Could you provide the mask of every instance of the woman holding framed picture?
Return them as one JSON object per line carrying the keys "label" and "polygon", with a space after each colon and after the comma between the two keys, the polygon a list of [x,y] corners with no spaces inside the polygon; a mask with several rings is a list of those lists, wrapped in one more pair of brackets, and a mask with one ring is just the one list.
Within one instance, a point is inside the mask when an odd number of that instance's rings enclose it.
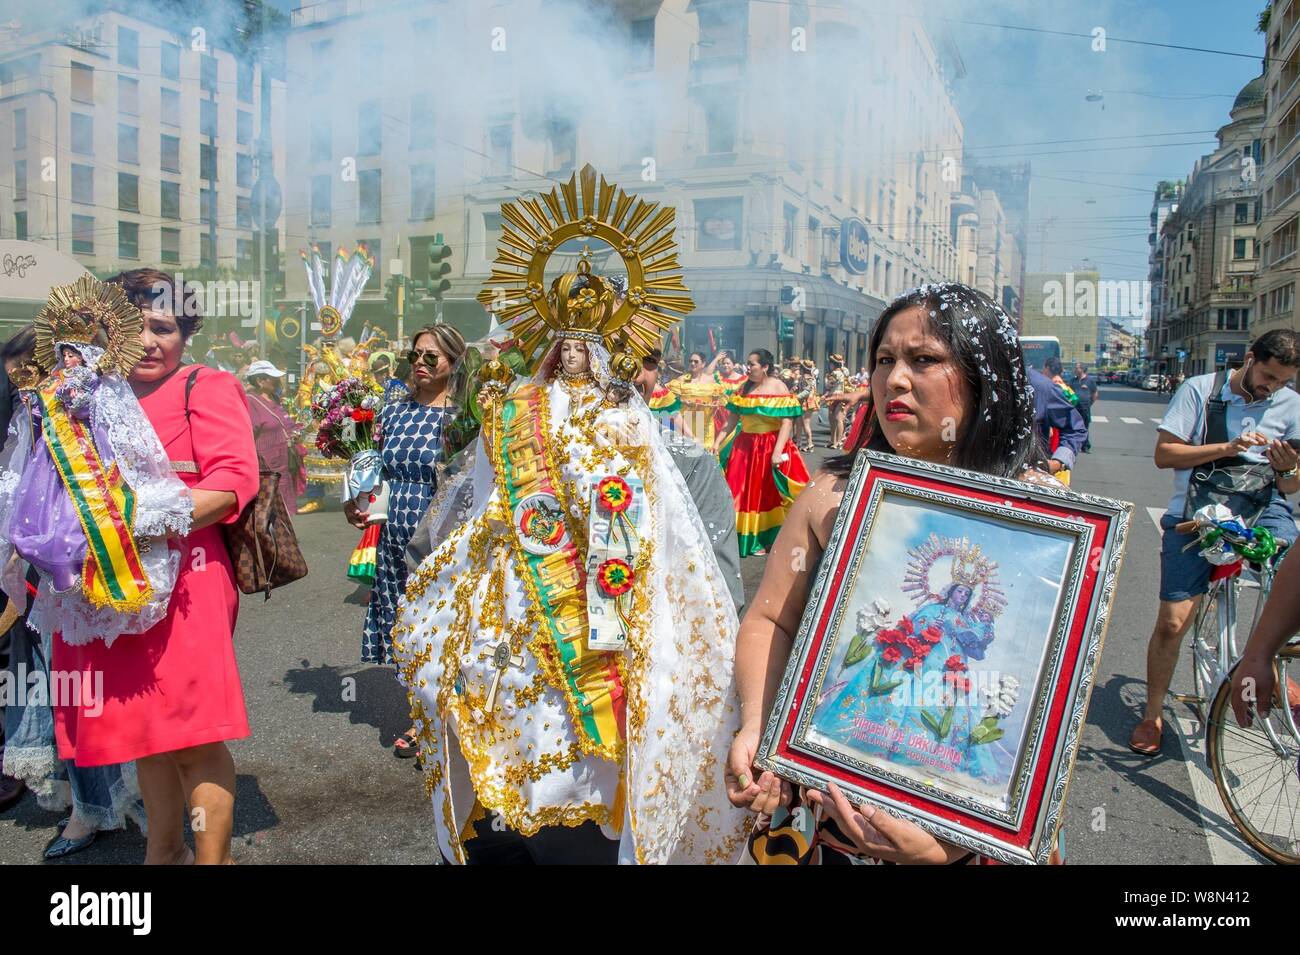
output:
{"label": "woman holding framed picture", "polygon": [[[937,839],[919,826],[880,809],[852,805],[833,783],[826,792],[798,791],[770,772],[757,773],[753,764],[822,556],[826,550],[856,457],[863,448],[1008,478],[1054,484],[1033,426],[1034,404],[1013,322],[996,304],[977,290],[955,283],[914,289],[892,302],[875,325],[869,345],[870,388],[865,425],[845,455],[829,460],[789,511],[761,583],[739,630],[735,675],[742,705],[742,727],[731,749],[724,780],[730,800],[771,819],[757,827],[749,848],[753,861],[846,863],[853,857],[881,862],[942,864],[977,860],[969,850]],[[821,813],[811,812],[798,812],[803,804]]]}

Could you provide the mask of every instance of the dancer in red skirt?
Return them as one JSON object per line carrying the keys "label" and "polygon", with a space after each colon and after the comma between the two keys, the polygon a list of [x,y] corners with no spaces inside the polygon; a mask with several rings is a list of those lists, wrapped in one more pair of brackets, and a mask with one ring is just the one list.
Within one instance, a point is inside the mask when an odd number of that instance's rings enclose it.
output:
{"label": "dancer in red skirt", "polygon": [[787,511],[809,480],[808,472],[796,446],[791,440],[794,420],[802,413],[799,401],[779,378],[773,375],[774,356],[764,348],[748,354],[748,380],[728,403],[728,421],[720,449],[720,460],[736,504],[739,550],[742,557],[766,553],[776,539]]}

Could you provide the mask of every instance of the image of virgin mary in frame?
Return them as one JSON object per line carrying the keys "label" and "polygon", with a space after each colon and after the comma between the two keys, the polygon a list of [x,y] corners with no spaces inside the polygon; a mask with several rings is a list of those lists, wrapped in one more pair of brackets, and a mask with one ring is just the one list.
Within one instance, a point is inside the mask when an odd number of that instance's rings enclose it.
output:
{"label": "image of virgin mary in frame", "polygon": [[793,781],[823,789],[828,780],[914,820],[946,839],[1009,861],[1035,861],[1038,834],[1060,810],[1107,615],[1131,505],[884,455],[864,455],[851,478],[760,753],[762,764]]}

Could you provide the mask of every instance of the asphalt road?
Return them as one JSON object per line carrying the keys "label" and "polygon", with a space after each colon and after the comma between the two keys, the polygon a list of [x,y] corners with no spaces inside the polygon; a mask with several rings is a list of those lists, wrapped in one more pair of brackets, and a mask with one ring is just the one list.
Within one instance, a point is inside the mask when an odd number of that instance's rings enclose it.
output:
{"label": "asphalt road", "polygon": [[[414,762],[393,757],[390,742],[408,725],[406,701],[390,669],[357,664],[366,593],[347,582],[343,571],[357,535],[339,513],[301,515],[296,524],[312,574],[264,602],[260,597],[244,597],[236,640],[252,731],[251,738],[231,744],[238,771],[234,853],[240,863],[429,863],[435,859],[432,818]],[[1095,409],[1091,454],[1082,457],[1073,477],[1076,489],[1131,501],[1136,505],[1113,615],[1095,684],[1085,735],[1067,799],[1066,848],[1069,863],[1142,863],[1173,864],[1254,861],[1233,834],[1194,747],[1193,712],[1172,704],[1167,723],[1188,730],[1186,738],[1167,730],[1162,753],[1152,760],[1132,755],[1125,745],[1144,698],[1145,645],[1152,625],[1158,588],[1158,534],[1148,508],[1162,509],[1170,493],[1170,474],[1155,470],[1150,456],[1166,397],[1121,386],[1106,386]],[[0,863],[36,863],[61,814],[41,811],[30,797],[0,816]],[[139,862],[144,853],[143,837],[134,830],[105,834],[90,849],[56,864]],[[753,594],[762,572],[762,559],[750,559],[743,566],[747,593]],[[1191,685],[1185,658],[1175,679],[1175,690]],[[812,454],[812,466],[827,452]]]}

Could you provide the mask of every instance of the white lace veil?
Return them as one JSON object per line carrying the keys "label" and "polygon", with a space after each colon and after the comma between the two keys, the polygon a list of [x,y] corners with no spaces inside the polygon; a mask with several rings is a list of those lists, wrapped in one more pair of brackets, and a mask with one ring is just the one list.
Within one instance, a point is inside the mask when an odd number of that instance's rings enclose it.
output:
{"label": "white lace veil", "polygon": [[[27,623],[40,633],[60,631],[65,642],[74,646],[101,637],[109,645],[119,634],[144,632],[165,618],[180,564],[180,552],[167,546],[167,534],[182,537],[189,532],[194,503],[186,485],[175,475],[162,444],[127,382],[115,374],[102,374],[92,402],[89,425],[107,435],[115,463],[135,495],[134,535],[140,547],[141,564],[153,590],[153,597],[142,610],[127,613],[89,603],[79,588],[56,594],[43,577]],[[10,559],[15,553],[9,534],[19,479],[32,458],[34,443],[29,398],[24,398],[9,426],[9,438],[0,457],[0,560],[4,561],[0,584],[10,598],[25,604],[24,564]],[[93,367],[104,352],[98,346],[75,343],[87,365]]]}

